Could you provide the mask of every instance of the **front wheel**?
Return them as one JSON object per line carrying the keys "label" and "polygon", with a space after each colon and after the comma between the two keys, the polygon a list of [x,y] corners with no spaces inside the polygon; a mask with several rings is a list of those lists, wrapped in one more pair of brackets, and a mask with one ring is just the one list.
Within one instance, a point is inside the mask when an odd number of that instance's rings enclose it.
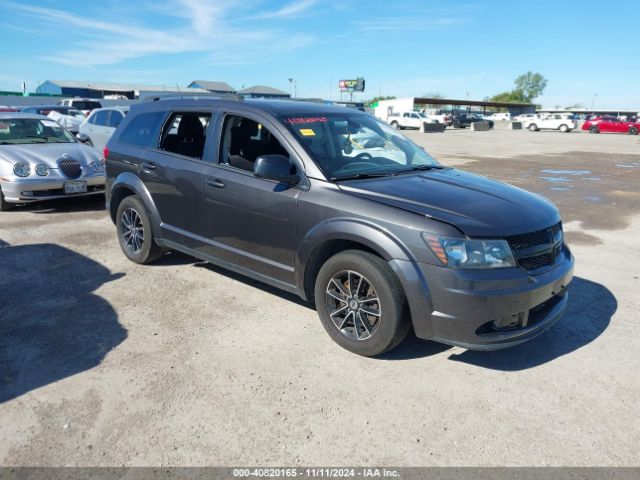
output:
{"label": "front wheel", "polygon": [[338,254],[328,260],[321,268],[316,279],[315,290],[316,308],[324,328],[334,341],[347,350],[362,356],[373,356],[381,354],[397,346],[406,336],[410,328],[405,295],[397,278],[387,263],[382,259],[370,253],[356,250],[350,250]]}
{"label": "front wheel", "polygon": [[533,123],[531,124],[530,124],[528,128],[529,128],[530,131],[537,131],[538,129],[537,125]]}
{"label": "front wheel", "polygon": [[151,224],[151,220],[141,200],[136,195],[132,195],[125,198],[120,204],[117,211],[116,220],[116,225],[118,240],[121,248],[125,256],[135,263],[144,264],[151,263],[159,258],[162,254],[162,249],[154,242]]}
{"label": "front wheel", "polygon": [[629,134],[632,135],[637,135],[638,133],[638,128],[634,126],[631,126],[628,131]]}
{"label": "front wheel", "polygon": [[559,127],[560,132],[561,132],[565,133],[569,131],[569,129],[567,125],[563,124]]}
{"label": "front wheel", "polygon": [[598,127],[596,126],[592,126],[589,128],[589,132],[595,134],[601,133]]}
{"label": "front wheel", "polygon": [[398,122],[394,121],[389,125],[394,128],[398,130],[401,128]]}

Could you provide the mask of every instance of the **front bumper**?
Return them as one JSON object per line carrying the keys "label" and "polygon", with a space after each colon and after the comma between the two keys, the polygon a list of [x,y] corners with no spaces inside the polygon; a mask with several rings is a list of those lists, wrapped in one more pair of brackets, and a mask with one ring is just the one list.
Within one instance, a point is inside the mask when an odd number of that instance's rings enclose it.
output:
{"label": "front bumper", "polygon": [[420,263],[414,275],[397,263],[394,267],[405,288],[410,307],[415,332],[418,337],[475,350],[494,350],[513,346],[531,339],[549,329],[564,313],[568,299],[567,287],[573,276],[574,260],[568,248],[563,247],[562,255],[553,267],[539,274],[534,275],[519,268],[487,270],[461,270]]}
{"label": "front bumper", "polygon": [[[106,178],[104,174],[94,174],[82,176],[76,180],[67,179],[56,175],[52,175],[45,177],[32,177],[22,178],[18,177],[4,178],[0,178],[0,187],[4,196],[6,201],[10,203],[30,203],[39,201],[80,196],[92,195],[104,193]],[[66,194],[64,190],[64,185],[66,181],[84,181],[87,185],[87,192],[70,194]]]}

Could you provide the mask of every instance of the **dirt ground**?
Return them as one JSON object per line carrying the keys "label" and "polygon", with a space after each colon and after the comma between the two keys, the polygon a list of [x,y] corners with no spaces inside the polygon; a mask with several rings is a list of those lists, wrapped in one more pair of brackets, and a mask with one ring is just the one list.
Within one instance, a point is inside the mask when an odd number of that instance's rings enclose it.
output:
{"label": "dirt ground", "polygon": [[637,466],[640,462],[640,374],[640,254],[640,137],[498,130],[483,132],[448,131],[442,134],[406,133],[444,163],[509,182],[551,198],[561,210],[577,263],[567,315],[547,333],[524,345],[493,353],[472,352],[410,337],[397,349],[379,359],[360,358],[341,349],[327,337],[314,310],[297,298],[179,254],[168,254],[156,266],[135,266],[121,254],[101,198],[49,202],[0,213],[0,465],[228,465],[266,465],[523,466]]}

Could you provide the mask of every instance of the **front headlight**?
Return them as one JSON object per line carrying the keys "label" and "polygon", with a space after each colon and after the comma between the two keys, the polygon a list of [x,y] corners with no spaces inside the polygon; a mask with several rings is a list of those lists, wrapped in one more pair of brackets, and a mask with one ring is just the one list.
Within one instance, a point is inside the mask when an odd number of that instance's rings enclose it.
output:
{"label": "front headlight", "polygon": [[422,238],[442,264],[449,267],[466,269],[471,268],[492,268],[515,267],[516,262],[508,243],[504,240],[466,239],[440,236],[423,231]]}
{"label": "front headlight", "polygon": [[38,164],[35,168],[37,175],[42,176],[48,176],[50,172],[50,168],[46,165],[44,164]]}
{"label": "front headlight", "polygon": [[13,169],[14,172],[17,176],[22,177],[27,177],[30,175],[31,171],[29,164],[23,162],[19,162],[19,163],[14,164]]}
{"label": "front headlight", "polygon": [[103,173],[104,171],[104,165],[102,162],[98,161],[94,161],[89,163],[89,165],[93,172],[96,173]]}

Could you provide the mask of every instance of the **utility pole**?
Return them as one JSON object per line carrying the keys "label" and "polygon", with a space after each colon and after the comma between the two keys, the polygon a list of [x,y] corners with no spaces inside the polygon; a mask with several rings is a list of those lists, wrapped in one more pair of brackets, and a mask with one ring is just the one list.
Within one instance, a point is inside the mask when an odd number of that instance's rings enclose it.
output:
{"label": "utility pole", "polygon": [[292,95],[292,84],[294,80],[293,78],[288,78],[288,79],[290,86],[290,98]]}
{"label": "utility pole", "polygon": [[595,93],[592,98],[591,109],[593,112],[595,101],[595,100],[598,95],[599,94]]}

